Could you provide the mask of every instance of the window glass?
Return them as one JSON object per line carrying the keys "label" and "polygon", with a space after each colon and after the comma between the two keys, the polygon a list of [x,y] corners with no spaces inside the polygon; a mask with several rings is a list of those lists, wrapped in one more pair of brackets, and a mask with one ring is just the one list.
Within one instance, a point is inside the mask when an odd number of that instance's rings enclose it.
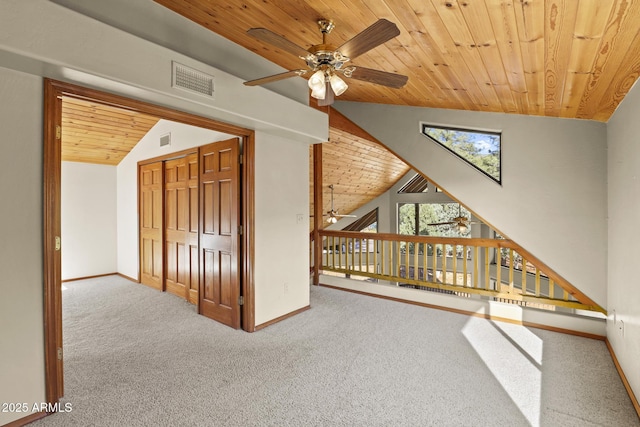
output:
{"label": "window glass", "polygon": [[447,128],[423,124],[422,131],[425,136],[446,148],[459,157],[497,182],[501,183],[501,134],[497,133],[481,131],[460,129]]}

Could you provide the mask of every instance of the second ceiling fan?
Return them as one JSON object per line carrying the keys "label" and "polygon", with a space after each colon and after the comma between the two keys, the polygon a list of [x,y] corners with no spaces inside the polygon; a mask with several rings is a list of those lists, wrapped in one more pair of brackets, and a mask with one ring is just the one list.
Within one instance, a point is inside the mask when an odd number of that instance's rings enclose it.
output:
{"label": "second ceiling fan", "polygon": [[296,76],[302,76],[312,72],[308,84],[311,90],[311,96],[318,99],[318,106],[332,105],[335,96],[341,95],[349,87],[339,75],[346,77],[394,88],[402,88],[406,83],[409,77],[402,75],[358,66],[346,65],[349,61],[390,40],[400,34],[398,27],[393,23],[385,19],[379,20],[338,47],[327,43],[327,36],[335,26],[332,20],[321,19],[317,22],[323,37],[322,44],[314,45],[307,50],[268,29],[262,28],[250,28],[247,33],[257,39],[299,57],[306,62],[307,68],[298,69],[245,82],[244,85],[251,86],[265,84]]}

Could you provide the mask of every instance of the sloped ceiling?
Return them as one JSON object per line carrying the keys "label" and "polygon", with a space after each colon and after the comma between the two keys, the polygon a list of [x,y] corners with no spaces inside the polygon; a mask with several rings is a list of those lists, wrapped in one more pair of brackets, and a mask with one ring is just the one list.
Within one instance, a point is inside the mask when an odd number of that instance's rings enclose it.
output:
{"label": "sloped ceiling", "polygon": [[[331,191],[328,186],[333,184],[334,190],[334,209],[340,214],[348,214],[384,193],[409,171],[410,167],[378,143],[333,126],[330,132],[330,141],[322,145],[322,152],[323,212],[328,212],[331,208]],[[311,197],[310,212],[313,212],[313,153],[310,147],[310,193]],[[313,222],[311,221],[309,230],[313,229]]]}
{"label": "sloped ceiling", "polygon": [[154,125],[158,122],[159,118],[136,112],[78,99],[65,97],[62,102],[62,160],[80,162],[110,165],[117,165]]}
{"label": "sloped ceiling", "polygon": [[588,119],[606,122],[640,74],[640,2],[625,0],[381,0],[374,1],[310,0],[268,2],[261,0],[155,0],[156,2],[289,70],[302,68],[305,64],[300,58],[257,40],[245,32],[252,27],[264,27],[306,49],[323,41],[316,23],[321,18],[334,20],[335,26],[327,41],[337,47],[382,17],[396,23],[401,31],[399,36],[354,59],[353,65],[400,73],[409,77],[408,85],[401,89],[390,89],[349,78],[349,89],[341,96],[340,100]]}
{"label": "sloped ceiling", "polygon": [[[382,17],[398,24],[400,36],[355,59],[353,64],[408,75],[410,81],[404,89],[391,89],[351,79],[341,100],[590,119],[606,121],[640,74],[640,2],[620,0],[592,0],[570,1],[548,0],[391,0],[352,2],[337,0],[302,0],[294,2],[268,2],[257,0],[214,2],[202,0],[154,0],[156,5],[162,5],[286,69],[301,68],[301,59],[247,36],[246,29],[263,26],[306,48],[322,42],[315,22],[320,18],[330,18],[337,24],[327,41],[338,46]],[[342,213],[349,212],[387,190],[409,167],[365,137],[332,127],[324,155],[324,212],[330,209],[328,184],[335,186],[335,208]],[[68,160],[115,164],[159,118],[138,117],[124,110],[118,122],[112,120],[113,113],[94,105],[69,104],[63,131],[63,156]],[[262,71],[256,70],[248,79],[263,77]],[[238,72],[245,76],[250,72],[244,68]]]}

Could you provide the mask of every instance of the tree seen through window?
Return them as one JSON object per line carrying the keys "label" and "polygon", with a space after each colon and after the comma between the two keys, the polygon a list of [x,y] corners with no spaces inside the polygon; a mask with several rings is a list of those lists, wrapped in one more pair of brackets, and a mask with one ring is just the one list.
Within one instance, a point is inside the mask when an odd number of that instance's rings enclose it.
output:
{"label": "tree seen through window", "polygon": [[423,134],[452,152],[499,183],[501,182],[501,137],[500,133],[446,128],[423,124],[422,129]]}

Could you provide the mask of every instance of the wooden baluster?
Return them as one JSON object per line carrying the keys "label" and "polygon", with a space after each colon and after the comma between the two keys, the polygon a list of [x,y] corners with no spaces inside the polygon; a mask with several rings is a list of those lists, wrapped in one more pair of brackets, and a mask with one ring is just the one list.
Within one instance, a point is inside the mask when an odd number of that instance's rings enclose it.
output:
{"label": "wooden baluster", "polygon": [[427,256],[428,248],[427,243],[423,243],[423,263],[422,261],[423,269],[423,280],[424,282],[428,282],[428,260]]}
{"label": "wooden baluster", "polygon": [[336,251],[335,236],[331,236],[331,245],[332,259],[332,263],[331,267],[334,268],[336,267]]}
{"label": "wooden baluster", "polygon": [[509,294],[513,294],[514,292],[514,253],[512,248],[510,248],[508,257],[509,261]]}
{"label": "wooden baluster", "polygon": [[485,276],[485,288],[486,290],[490,290],[490,264],[489,247],[485,247],[485,272],[484,270]]}
{"label": "wooden baluster", "polygon": [[474,246],[474,252],[473,263],[474,273],[473,284],[474,288],[479,288],[478,267],[478,246]]}
{"label": "wooden baluster", "polygon": [[437,259],[437,248],[435,243],[431,243],[432,251],[432,282],[436,284],[436,279]]}
{"label": "wooden baluster", "polygon": [[384,241],[380,241],[380,260],[379,258],[380,264],[380,274],[385,275],[385,264],[386,260],[385,255],[385,246],[387,246],[387,241],[382,240]]}
{"label": "wooden baluster", "polygon": [[501,248],[497,247],[495,251],[496,255],[496,291],[501,292],[502,286],[501,269],[502,271],[501,261],[502,263]]}
{"label": "wooden baluster", "polygon": [[400,278],[400,267],[402,263],[401,252],[401,243],[402,242],[398,241],[396,251],[397,251],[396,264],[395,276]]}
{"label": "wooden baluster", "polygon": [[521,274],[522,272],[521,284],[522,290],[522,294],[525,295],[528,293],[527,288],[527,277],[526,260],[523,256],[522,259],[522,269]]}
{"label": "wooden baluster", "polygon": [[468,275],[467,266],[467,249],[468,251],[467,245],[463,245],[463,254],[462,258],[463,266],[463,286],[466,287],[468,286],[467,273]]}
{"label": "wooden baluster", "polygon": [[452,253],[453,257],[452,262],[453,262],[452,267],[453,279],[453,283],[451,283],[455,286],[457,286],[457,245],[453,245],[452,248],[453,249]]}
{"label": "wooden baluster", "polygon": [[370,271],[370,261],[369,252],[370,254],[369,247],[369,240],[367,237],[365,240],[366,245],[365,246],[365,250],[366,272],[369,273]]}
{"label": "wooden baluster", "polygon": [[404,259],[405,267],[405,279],[409,279],[410,278],[409,273],[409,242],[406,242],[405,247],[405,261]]}
{"label": "wooden baluster", "polygon": [[351,255],[351,259],[350,270],[355,272],[355,250],[356,252],[355,245],[355,238],[352,237],[350,240],[350,246],[351,250],[350,251]]}
{"label": "wooden baluster", "polygon": [[389,253],[388,257],[389,259],[387,260],[389,264],[389,270],[387,270],[389,273],[389,277],[393,277],[393,244],[394,244],[390,239],[389,241]]}
{"label": "wooden baluster", "polygon": [[415,280],[419,280],[419,243],[415,242],[414,245],[414,272],[413,279]]}
{"label": "wooden baluster", "polygon": [[378,270],[377,263],[378,260],[377,253],[380,241],[376,239],[373,244],[373,272],[376,274],[378,274]]}
{"label": "wooden baluster", "polygon": [[363,239],[359,238],[357,239],[358,245],[358,261],[359,271],[362,272],[362,268],[363,248],[362,249],[363,243]]}

